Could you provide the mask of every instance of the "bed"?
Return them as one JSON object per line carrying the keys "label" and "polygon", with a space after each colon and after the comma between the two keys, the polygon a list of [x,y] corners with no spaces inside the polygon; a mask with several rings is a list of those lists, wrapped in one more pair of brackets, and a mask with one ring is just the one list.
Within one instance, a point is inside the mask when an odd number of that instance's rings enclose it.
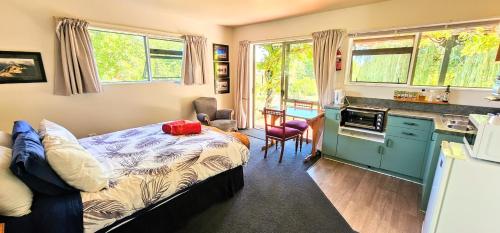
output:
{"label": "bed", "polygon": [[[5,219],[7,232],[16,232],[20,229],[25,232],[35,229],[39,232],[49,231],[54,232],[97,232],[148,232],[172,230],[179,226],[191,215],[209,206],[214,202],[229,198],[243,186],[243,167],[249,159],[249,149],[234,135],[224,133],[210,127],[203,127],[200,135],[173,136],[162,132],[161,123],[80,139],[79,143],[102,163],[110,173],[109,188],[93,193],[83,192],[56,198],[39,196],[35,199],[31,214],[22,219]],[[40,227],[46,227],[42,231]]]}

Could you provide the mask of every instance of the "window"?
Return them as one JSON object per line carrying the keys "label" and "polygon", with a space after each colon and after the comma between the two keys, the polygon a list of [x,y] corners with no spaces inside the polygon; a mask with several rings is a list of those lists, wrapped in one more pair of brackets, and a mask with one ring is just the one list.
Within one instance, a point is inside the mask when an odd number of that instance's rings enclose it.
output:
{"label": "window", "polygon": [[500,26],[496,24],[456,27],[444,30],[440,29],[427,30],[407,35],[391,35],[375,38],[359,38],[351,39],[351,66],[349,74],[350,82],[387,83],[420,86],[444,86],[449,85],[454,87],[477,88],[490,88],[493,84],[496,76],[500,70],[500,65],[495,63],[495,57],[500,41]]}
{"label": "window", "polygon": [[403,36],[354,40],[353,44],[351,74],[351,81],[356,82],[387,83],[394,83],[399,84],[407,82],[414,41],[415,39],[413,35],[411,36]]}
{"label": "window", "polygon": [[311,42],[298,42],[296,43],[291,43],[285,44],[285,55],[286,53],[285,62],[286,87],[286,99],[291,100],[305,100],[315,102],[318,100],[318,96],[317,91],[313,68],[313,51]]}
{"label": "window", "polygon": [[106,31],[95,29],[90,29],[89,31],[99,74],[101,81],[109,83],[124,82],[145,82],[155,80],[161,80],[180,81],[181,77],[181,70],[184,44],[182,40],[170,39],[151,38],[146,35]]}

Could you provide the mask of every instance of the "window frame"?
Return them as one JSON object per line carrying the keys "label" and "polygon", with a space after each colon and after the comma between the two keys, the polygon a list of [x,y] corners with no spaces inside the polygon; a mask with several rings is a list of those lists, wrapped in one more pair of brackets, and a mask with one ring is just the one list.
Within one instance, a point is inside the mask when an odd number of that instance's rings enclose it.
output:
{"label": "window frame", "polygon": [[[144,41],[144,47],[146,58],[146,62],[148,73],[147,80],[141,81],[120,81],[112,82],[100,80],[101,85],[127,84],[137,84],[160,83],[167,83],[182,84],[183,79],[182,70],[181,71],[180,78],[177,80],[158,80],[153,79],[152,69],[151,64],[151,57],[149,43],[149,39],[165,40],[168,41],[181,42],[185,47],[185,40],[180,36],[165,35],[161,35],[161,33],[153,34],[149,33],[145,33],[132,30],[123,30],[115,29],[107,27],[102,27],[89,25],[88,30],[107,32],[112,33],[116,33],[130,35],[139,36],[143,37]],[[184,49],[183,51],[182,64],[184,61]]]}
{"label": "window frame", "polygon": [[[433,30],[424,30],[407,33],[398,34],[396,29],[394,32],[382,33],[377,35],[371,36],[354,37],[348,36],[348,49],[344,77],[344,85],[351,86],[360,86],[383,87],[394,87],[398,88],[419,89],[443,89],[445,86],[436,86],[416,85],[412,85],[415,72],[416,62],[418,54],[418,48],[421,39],[422,33]],[[372,82],[355,82],[351,81],[352,63],[352,59],[354,44],[354,40],[359,39],[371,39],[393,37],[406,36],[413,35],[415,36],[412,55],[410,61],[410,66],[408,72],[408,78],[406,83],[394,83]],[[453,89],[458,90],[469,90],[489,92],[492,90],[488,87],[452,87]],[[478,27],[488,25],[479,23],[476,25],[472,25],[469,27]],[[441,29],[445,31],[445,28]]]}
{"label": "window frame", "polygon": [[[345,84],[352,85],[388,86],[395,86],[410,85],[413,77],[413,73],[416,56],[418,49],[418,43],[421,37],[416,33],[407,33],[405,34],[391,34],[372,36],[356,38],[353,37],[349,38],[348,57],[346,65],[346,70],[345,75],[346,77]],[[359,39],[372,39],[402,37],[409,37],[409,36],[413,37],[413,41],[412,50],[408,67],[408,71],[406,83],[400,83],[378,82],[354,82],[351,80],[352,72],[352,61],[354,46],[354,40]],[[404,46],[400,48],[405,48]]]}

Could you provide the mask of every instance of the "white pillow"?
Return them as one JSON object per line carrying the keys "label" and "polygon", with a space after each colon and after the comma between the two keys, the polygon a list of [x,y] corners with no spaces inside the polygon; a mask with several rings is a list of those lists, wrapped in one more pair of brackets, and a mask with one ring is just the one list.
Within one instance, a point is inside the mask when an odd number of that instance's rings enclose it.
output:
{"label": "white pillow", "polygon": [[47,161],[54,171],[68,184],[76,188],[86,192],[97,192],[104,188],[108,187],[109,177],[108,173],[100,163],[78,143],[69,141],[57,136],[47,135],[43,140]]}
{"label": "white pillow", "polygon": [[78,143],[78,141],[76,137],[68,130],[62,126],[50,121],[44,119],[40,122],[39,131],[41,138],[43,138],[48,135],[53,136],[57,136],[62,138],[68,141]]}
{"label": "white pillow", "polygon": [[0,131],[0,146],[6,147],[8,148],[12,148],[12,143],[13,145],[12,139],[12,135],[9,133],[2,131]]}
{"label": "white pillow", "polygon": [[17,217],[25,215],[30,213],[30,207],[31,209],[33,195],[30,189],[10,171],[9,167],[12,159],[12,149],[0,146],[0,215],[7,216],[12,216]]}

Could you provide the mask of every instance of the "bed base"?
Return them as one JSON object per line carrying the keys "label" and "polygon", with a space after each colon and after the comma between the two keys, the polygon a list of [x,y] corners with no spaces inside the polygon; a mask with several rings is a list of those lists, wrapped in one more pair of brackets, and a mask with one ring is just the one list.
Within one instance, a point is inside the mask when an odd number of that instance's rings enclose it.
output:
{"label": "bed base", "polygon": [[144,233],[158,233],[173,232],[181,228],[187,224],[190,218],[202,212],[214,204],[228,199],[234,196],[244,185],[243,170],[242,165],[207,179],[173,195],[168,199],[157,204],[141,210],[98,231],[100,233],[108,232],[117,233],[135,233],[139,232]]}

